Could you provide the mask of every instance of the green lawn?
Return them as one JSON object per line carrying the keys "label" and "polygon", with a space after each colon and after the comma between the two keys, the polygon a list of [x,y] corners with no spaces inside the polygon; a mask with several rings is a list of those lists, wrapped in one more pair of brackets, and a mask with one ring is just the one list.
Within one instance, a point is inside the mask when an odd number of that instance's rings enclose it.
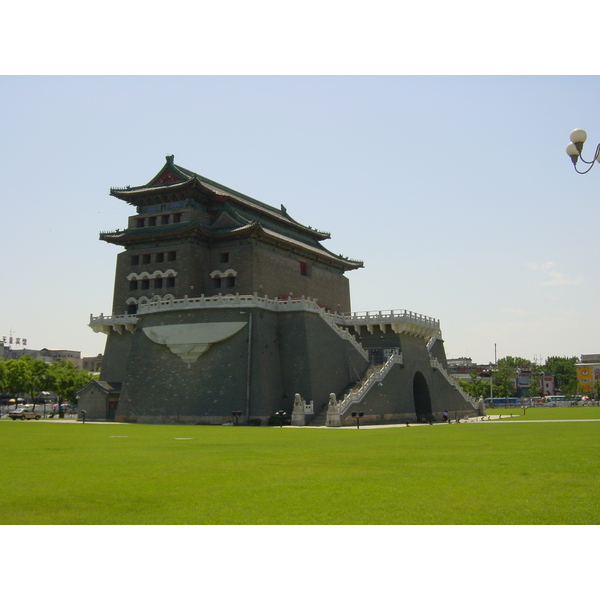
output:
{"label": "green lawn", "polygon": [[[597,524],[600,520],[600,422],[508,423],[459,424],[381,429],[314,429],[84,424],[0,421],[0,448],[4,459],[0,475],[0,524]],[[531,409],[518,419],[545,418],[600,418],[600,408]]]}

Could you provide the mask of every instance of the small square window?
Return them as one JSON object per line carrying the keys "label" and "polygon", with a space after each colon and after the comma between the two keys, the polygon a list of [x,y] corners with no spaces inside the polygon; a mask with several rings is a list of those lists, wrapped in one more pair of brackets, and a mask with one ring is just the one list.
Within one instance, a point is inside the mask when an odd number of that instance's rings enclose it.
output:
{"label": "small square window", "polygon": [[228,263],[229,261],[229,256],[230,256],[229,252],[219,253],[219,259],[221,264]]}
{"label": "small square window", "polygon": [[226,287],[231,288],[235,286],[235,277],[231,276],[230,276],[226,278]]}
{"label": "small square window", "polygon": [[129,287],[130,291],[133,291],[138,289],[138,284],[137,280],[131,280],[129,283]]}
{"label": "small square window", "polygon": [[148,279],[143,279],[141,282],[141,289],[144,290],[148,290],[149,288],[149,283],[150,283]]}
{"label": "small square window", "polygon": [[160,263],[164,262],[164,253],[160,252],[162,253],[157,253],[155,256],[155,262]]}
{"label": "small square window", "polygon": [[142,218],[138,218],[136,222],[136,226],[139,228],[143,228],[145,220]]}
{"label": "small square window", "polygon": [[163,285],[163,281],[162,278],[158,277],[154,280],[154,288],[157,289],[162,289]]}
{"label": "small square window", "polygon": [[130,260],[130,264],[133,265],[138,265],[139,263],[139,255],[131,255]]}
{"label": "small square window", "polygon": [[175,277],[168,277],[167,280],[167,287],[170,288],[176,287],[175,286]]}
{"label": "small square window", "polygon": [[150,264],[151,260],[151,255],[149,254],[145,254],[147,255],[142,255],[142,264]]}
{"label": "small square window", "polygon": [[180,223],[182,218],[182,214],[180,213],[177,213],[173,214],[173,222],[176,223]]}
{"label": "small square window", "polygon": [[157,219],[158,218],[154,216],[149,218],[149,226],[156,226]]}
{"label": "small square window", "polygon": [[168,224],[169,222],[169,216],[167,215],[162,215],[161,218],[161,224],[164,225]]}
{"label": "small square window", "polygon": [[176,251],[169,251],[167,257],[168,261],[175,261],[176,259]]}
{"label": "small square window", "polygon": [[222,282],[220,277],[215,277],[213,280],[214,284],[214,288],[218,289],[221,288]]}

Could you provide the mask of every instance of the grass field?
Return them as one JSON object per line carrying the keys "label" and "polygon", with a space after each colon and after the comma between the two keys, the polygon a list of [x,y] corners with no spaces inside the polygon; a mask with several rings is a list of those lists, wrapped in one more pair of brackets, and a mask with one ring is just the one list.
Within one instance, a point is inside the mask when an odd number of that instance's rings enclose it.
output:
{"label": "grass field", "polygon": [[[512,411],[520,419],[568,419],[572,422],[460,424],[380,429],[335,429],[169,426],[0,421],[0,448],[4,460],[0,474],[0,524],[536,524],[598,524],[600,520],[600,422],[578,422],[573,419],[600,419],[600,408],[576,407]],[[511,409],[489,411],[509,415]]]}

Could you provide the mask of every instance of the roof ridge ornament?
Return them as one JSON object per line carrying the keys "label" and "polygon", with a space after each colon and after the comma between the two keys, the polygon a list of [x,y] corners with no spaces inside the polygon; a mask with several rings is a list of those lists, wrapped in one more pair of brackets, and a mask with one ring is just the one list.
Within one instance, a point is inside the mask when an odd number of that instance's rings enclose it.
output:
{"label": "roof ridge ornament", "polygon": [[166,158],[167,163],[171,165],[174,164],[174,154],[170,154],[172,155],[168,155],[164,158]]}

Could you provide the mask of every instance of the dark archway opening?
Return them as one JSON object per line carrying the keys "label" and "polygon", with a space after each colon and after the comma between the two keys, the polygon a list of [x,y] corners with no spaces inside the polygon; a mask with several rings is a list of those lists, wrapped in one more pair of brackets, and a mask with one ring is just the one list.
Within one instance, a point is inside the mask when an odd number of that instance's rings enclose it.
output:
{"label": "dark archway opening", "polygon": [[413,379],[413,395],[417,422],[429,421],[433,419],[429,389],[427,382],[424,376],[421,372],[416,372]]}

